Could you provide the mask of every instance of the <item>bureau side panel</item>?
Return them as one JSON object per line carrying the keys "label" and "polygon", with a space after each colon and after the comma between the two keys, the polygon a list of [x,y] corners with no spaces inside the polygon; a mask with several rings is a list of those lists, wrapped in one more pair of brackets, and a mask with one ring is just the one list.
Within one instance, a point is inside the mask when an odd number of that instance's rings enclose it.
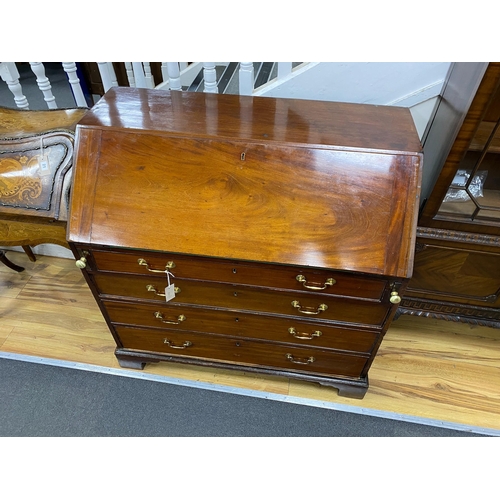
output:
{"label": "bureau side panel", "polygon": [[[408,278],[412,275],[420,195],[422,175],[422,155],[414,156],[399,156],[398,161],[398,168],[394,174],[394,182],[390,226],[386,256],[385,270],[387,274],[402,277]],[[401,214],[406,214],[402,218]]]}
{"label": "bureau side panel", "polygon": [[94,201],[98,176],[101,140],[101,130],[97,129],[80,129],[77,130],[75,150],[75,156],[73,184],[71,191],[70,211],[67,230],[67,237],[69,241],[89,243],[91,239],[94,207]]}

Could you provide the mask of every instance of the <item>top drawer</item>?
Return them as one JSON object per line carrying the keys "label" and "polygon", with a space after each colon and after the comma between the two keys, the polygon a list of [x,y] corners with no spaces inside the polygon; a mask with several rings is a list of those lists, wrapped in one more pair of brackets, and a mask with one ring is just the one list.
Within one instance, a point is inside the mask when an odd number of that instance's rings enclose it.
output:
{"label": "top drawer", "polygon": [[115,252],[104,250],[91,250],[92,258],[90,264],[97,271],[106,271],[155,276],[163,274],[168,270],[178,279],[191,279],[236,284],[240,284],[298,291],[308,291],[339,296],[358,298],[374,301],[380,301],[386,288],[389,284],[388,280],[381,278],[363,277],[345,273],[307,267],[302,268],[290,266],[254,263],[166,253],[155,253],[144,251]]}

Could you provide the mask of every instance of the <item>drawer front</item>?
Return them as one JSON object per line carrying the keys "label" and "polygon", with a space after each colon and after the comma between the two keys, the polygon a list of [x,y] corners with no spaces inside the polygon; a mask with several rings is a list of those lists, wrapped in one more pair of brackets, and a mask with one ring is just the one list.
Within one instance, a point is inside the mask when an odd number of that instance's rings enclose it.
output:
{"label": "drawer front", "polygon": [[203,309],[195,307],[170,305],[134,304],[104,300],[102,302],[112,323],[177,330],[229,335],[248,338],[254,338],[311,347],[318,347],[366,353],[370,353],[378,337],[376,332],[355,330],[327,325],[312,321],[301,320],[294,318],[286,318],[219,310]]}
{"label": "drawer front", "polygon": [[[381,303],[361,301],[321,295],[296,292],[286,292],[226,284],[176,280],[175,284],[181,291],[168,303],[199,305],[297,316],[302,318],[339,321],[343,322],[381,326],[387,315],[388,307]],[[152,300],[165,303],[165,298],[161,296],[167,283],[165,278],[137,277],[109,274],[96,274],[93,278],[101,294]]]}
{"label": "drawer front", "polygon": [[304,348],[247,340],[189,332],[162,331],[124,327],[115,327],[124,348],[166,354],[174,356],[200,358],[208,360],[226,362],[243,365],[284,369],[298,372],[315,373],[320,375],[360,377],[368,358],[364,357],[317,349]]}
{"label": "drawer front", "polygon": [[[166,266],[173,262],[174,267],[169,268],[171,273],[178,279],[189,279],[227,283],[242,284],[265,287],[285,289],[349,297],[362,298],[375,301],[380,301],[388,284],[387,280],[364,277],[312,268],[300,268],[267,264],[254,264],[237,261],[185,256],[174,254],[163,254],[145,252],[121,253],[93,250],[92,253],[97,271],[108,271],[156,276],[165,272]],[[144,264],[138,263],[141,258]]]}

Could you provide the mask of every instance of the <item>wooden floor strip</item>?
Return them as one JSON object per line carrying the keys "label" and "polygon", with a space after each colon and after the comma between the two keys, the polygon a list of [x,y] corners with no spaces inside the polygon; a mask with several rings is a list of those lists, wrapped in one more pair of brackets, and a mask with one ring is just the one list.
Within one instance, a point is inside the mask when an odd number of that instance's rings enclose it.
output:
{"label": "wooden floor strip", "polygon": [[369,375],[370,387],[363,401],[340,397],[332,388],[282,377],[262,376],[242,372],[163,362],[148,364],[143,371],[126,370],[119,366],[114,355],[114,343],[100,312],[80,272],[70,259],[40,256],[34,264],[19,253],[15,261],[27,269],[22,273],[16,273],[0,265],[0,350],[6,355],[28,356],[63,363],[77,363],[132,376],[161,378],[222,388],[227,391],[248,391],[257,393],[263,397],[282,398],[302,404],[328,405],[354,412],[381,412],[394,418],[443,423],[448,426],[500,431],[500,330],[420,317],[403,316],[394,322],[386,335]]}

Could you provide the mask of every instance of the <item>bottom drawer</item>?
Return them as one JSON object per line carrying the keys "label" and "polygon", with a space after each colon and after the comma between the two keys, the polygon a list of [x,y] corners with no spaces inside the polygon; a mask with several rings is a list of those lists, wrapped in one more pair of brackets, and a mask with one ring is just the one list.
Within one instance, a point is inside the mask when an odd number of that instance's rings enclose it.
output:
{"label": "bottom drawer", "polygon": [[232,364],[253,366],[323,375],[353,377],[360,378],[368,358],[354,355],[342,354],[320,349],[310,349],[258,341],[244,340],[233,337],[223,337],[191,332],[180,332],[169,330],[161,331],[127,327],[114,327],[124,348],[185,357],[201,358],[215,361],[228,362]]}
{"label": "bottom drawer", "polygon": [[[179,331],[185,330],[250,338],[274,342],[293,343],[306,347],[316,347],[367,353],[371,352],[378,338],[377,332],[352,329],[328,323],[309,321],[298,318],[255,314],[222,310],[205,309],[181,305],[151,304],[119,302],[104,300],[102,302],[112,323],[131,325],[138,327],[164,328]],[[182,314],[183,321],[177,321]]]}

